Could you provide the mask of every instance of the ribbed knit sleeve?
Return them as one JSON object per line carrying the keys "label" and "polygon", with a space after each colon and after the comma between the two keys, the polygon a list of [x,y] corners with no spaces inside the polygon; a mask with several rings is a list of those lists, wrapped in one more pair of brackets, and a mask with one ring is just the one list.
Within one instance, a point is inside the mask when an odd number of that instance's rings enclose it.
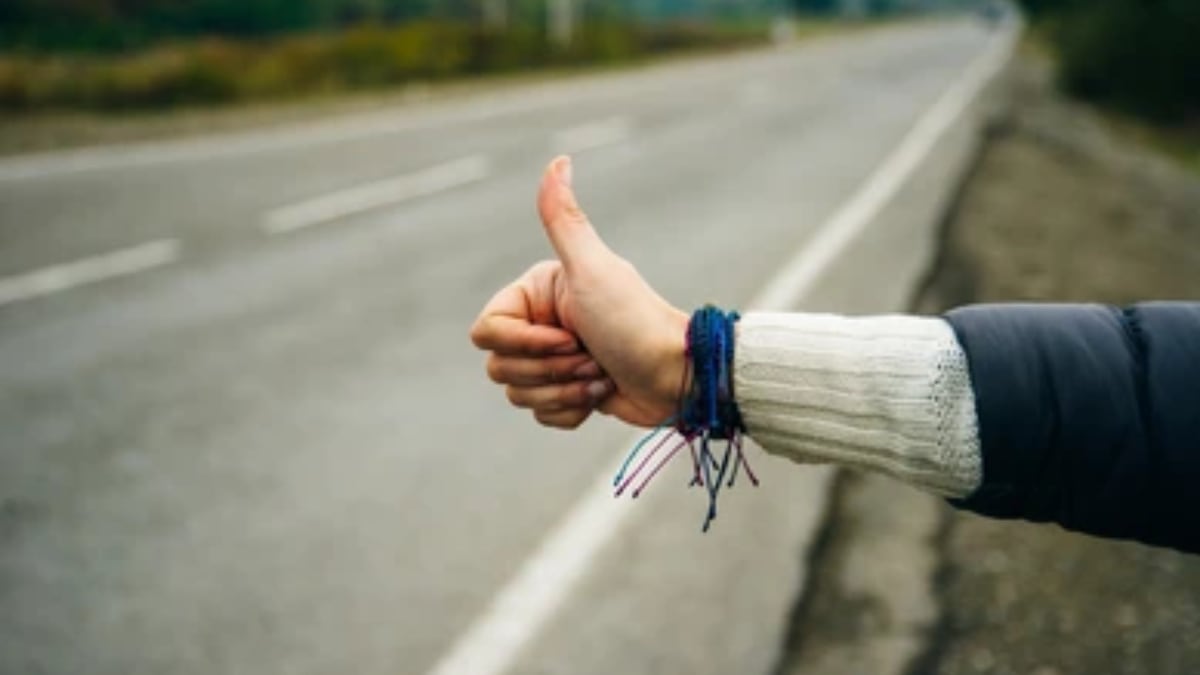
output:
{"label": "ribbed knit sleeve", "polygon": [[812,314],[750,313],[739,322],[735,358],[735,394],[750,436],[767,451],[805,463],[830,463],[885,473],[930,492],[949,497],[966,497],[981,484],[982,464],[974,397],[964,353],[948,323],[940,319],[905,316],[851,317]]}

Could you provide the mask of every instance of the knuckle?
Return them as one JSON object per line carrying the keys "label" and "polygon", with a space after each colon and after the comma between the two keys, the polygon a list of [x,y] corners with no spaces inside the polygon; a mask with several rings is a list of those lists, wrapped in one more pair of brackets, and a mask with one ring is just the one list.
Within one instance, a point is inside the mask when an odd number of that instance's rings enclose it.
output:
{"label": "knuckle", "polygon": [[574,406],[581,406],[589,404],[591,398],[588,392],[588,383],[584,382],[580,382],[568,387],[564,388],[563,397],[565,403]]}
{"label": "knuckle", "polygon": [[564,205],[562,212],[562,217],[566,224],[576,225],[588,223],[588,217],[579,205],[573,201]]}
{"label": "knuckle", "polygon": [[505,369],[501,359],[494,354],[488,357],[486,365],[486,371],[489,379],[498,384],[505,384]]}
{"label": "knuckle", "polygon": [[487,349],[490,342],[490,333],[487,327],[486,322],[481,319],[476,321],[472,326],[469,333],[472,342],[478,349]]}
{"label": "knuckle", "polygon": [[569,388],[561,385],[552,385],[544,388],[545,395],[542,407],[549,412],[558,412],[573,405],[573,402],[567,394]]}
{"label": "knuckle", "polygon": [[545,379],[552,383],[556,383],[567,379],[560,361],[550,359],[546,361],[542,374]]}
{"label": "knuckle", "polygon": [[534,264],[528,271],[528,275],[533,276],[541,274],[547,274],[554,273],[562,264],[556,260],[543,260]]}
{"label": "knuckle", "polygon": [[577,428],[581,425],[583,420],[581,415],[574,412],[565,413],[561,412],[538,411],[534,413],[535,418],[542,425],[554,428],[566,430],[572,430]]}
{"label": "knuckle", "polygon": [[513,406],[520,407],[529,407],[525,392],[517,387],[509,386],[505,388],[506,395],[509,401]]}
{"label": "knuckle", "polygon": [[578,406],[579,402],[575,393],[573,385],[560,385],[541,386],[538,407],[544,409],[550,413],[560,412],[564,410]]}

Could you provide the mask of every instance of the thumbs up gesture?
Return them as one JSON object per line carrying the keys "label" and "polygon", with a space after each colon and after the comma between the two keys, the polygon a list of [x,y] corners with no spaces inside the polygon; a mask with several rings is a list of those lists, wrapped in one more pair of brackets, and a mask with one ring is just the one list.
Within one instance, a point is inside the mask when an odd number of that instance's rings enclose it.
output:
{"label": "thumbs up gesture", "polygon": [[572,189],[571,159],[560,156],[544,172],[538,198],[538,212],[558,260],[539,262],[489,300],[471,329],[471,339],[478,348],[490,352],[486,369],[491,380],[505,386],[511,404],[532,410],[536,419],[544,425],[567,429],[580,426],[595,409],[637,426],[655,426],[675,412],[685,371],[684,351],[688,316],[661,298],[629,263],[606,246],[578,204]]}

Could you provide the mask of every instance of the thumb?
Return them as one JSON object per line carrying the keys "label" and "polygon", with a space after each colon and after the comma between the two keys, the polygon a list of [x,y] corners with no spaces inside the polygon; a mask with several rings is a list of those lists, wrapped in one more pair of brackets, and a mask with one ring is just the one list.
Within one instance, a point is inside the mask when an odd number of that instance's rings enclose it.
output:
{"label": "thumb", "polygon": [[580,265],[587,265],[598,257],[612,254],[592,226],[586,215],[579,206],[571,186],[572,180],[572,165],[570,157],[560,156],[547,167],[542,179],[538,200],[538,210],[547,235],[557,255],[569,274]]}

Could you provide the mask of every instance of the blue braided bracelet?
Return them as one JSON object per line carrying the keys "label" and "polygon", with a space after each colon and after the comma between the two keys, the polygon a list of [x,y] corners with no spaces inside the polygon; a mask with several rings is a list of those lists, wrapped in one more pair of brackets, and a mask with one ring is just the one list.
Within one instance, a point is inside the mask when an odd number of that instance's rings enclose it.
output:
{"label": "blue braided bracelet", "polygon": [[[615,496],[621,496],[672,438],[677,441],[653,467],[632,492],[631,497],[637,498],[664,466],[686,446],[690,449],[693,467],[691,485],[704,487],[709,497],[709,505],[702,529],[706,532],[717,515],[716,502],[722,486],[733,487],[740,466],[744,468],[749,478],[756,487],[758,480],[747,462],[742,445],[745,428],[735,397],[733,378],[736,312],[725,312],[710,305],[701,308],[693,314],[688,326],[684,381],[681,385],[679,411],[663,422],[635,445],[614,478]],[[727,441],[719,461],[713,451],[712,441]],[[641,453],[657,437],[657,441],[631,472],[630,468]]]}

